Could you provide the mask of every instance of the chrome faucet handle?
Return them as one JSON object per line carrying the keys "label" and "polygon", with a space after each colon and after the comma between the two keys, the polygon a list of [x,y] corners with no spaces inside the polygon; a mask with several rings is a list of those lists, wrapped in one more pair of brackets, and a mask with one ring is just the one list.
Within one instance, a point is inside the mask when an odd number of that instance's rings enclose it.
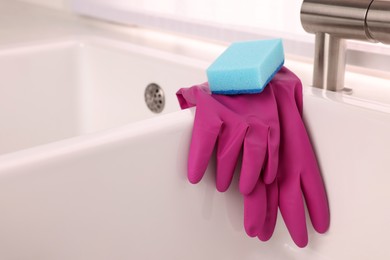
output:
{"label": "chrome faucet handle", "polygon": [[362,40],[372,42],[380,42],[390,44],[390,0],[304,0],[301,9],[301,22],[304,29],[308,32],[316,35],[313,78],[313,86],[316,87],[334,91],[340,91],[344,90],[345,56],[346,48],[345,39],[349,39]]}

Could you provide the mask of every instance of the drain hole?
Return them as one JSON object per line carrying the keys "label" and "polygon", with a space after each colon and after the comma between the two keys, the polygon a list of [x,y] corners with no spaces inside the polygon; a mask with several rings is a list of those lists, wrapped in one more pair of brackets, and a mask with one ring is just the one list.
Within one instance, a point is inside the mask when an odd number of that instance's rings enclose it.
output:
{"label": "drain hole", "polygon": [[155,113],[161,113],[163,110],[165,106],[165,98],[163,89],[158,85],[154,83],[151,83],[146,87],[144,95],[146,104],[151,111]]}

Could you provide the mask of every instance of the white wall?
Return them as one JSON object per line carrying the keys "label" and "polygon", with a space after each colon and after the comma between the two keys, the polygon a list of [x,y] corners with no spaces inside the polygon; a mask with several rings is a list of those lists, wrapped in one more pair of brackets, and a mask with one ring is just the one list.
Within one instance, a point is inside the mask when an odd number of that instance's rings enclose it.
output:
{"label": "white wall", "polygon": [[62,10],[70,10],[70,2],[85,2],[93,4],[98,4],[110,8],[115,7],[124,10],[137,10],[160,14],[170,15],[176,17],[199,20],[207,22],[214,22],[219,24],[232,25],[273,30],[281,32],[297,33],[300,34],[304,33],[300,22],[299,13],[302,0],[275,0],[269,1],[249,0],[245,0],[245,4],[236,0],[140,0],[19,0],[21,1],[35,4],[46,7]]}
{"label": "white wall", "polygon": [[69,5],[68,0],[20,0],[20,1],[34,4],[46,7],[62,10],[69,10]]}
{"label": "white wall", "polygon": [[227,26],[237,26],[249,28],[265,29],[289,33],[305,34],[302,28],[300,20],[300,8],[303,0],[274,0],[270,1],[252,0],[246,0],[242,1],[236,0],[140,0],[71,0],[79,5],[88,5],[94,10],[96,6],[105,7],[106,11],[110,9],[114,9],[124,11],[138,11],[182,19],[189,20],[202,21],[206,23],[210,22]]}

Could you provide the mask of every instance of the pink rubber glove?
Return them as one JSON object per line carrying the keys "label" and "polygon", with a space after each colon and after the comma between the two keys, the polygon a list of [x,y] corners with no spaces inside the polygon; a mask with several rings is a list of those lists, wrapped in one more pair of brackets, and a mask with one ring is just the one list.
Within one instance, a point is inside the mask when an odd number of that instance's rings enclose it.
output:
{"label": "pink rubber glove", "polygon": [[[267,208],[265,223],[264,217],[260,217],[257,221],[252,218],[244,217],[254,221],[246,224],[252,232],[248,235],[258,232],[259,240],[267,241],[272,235],[275,227],[278,205],[291,237],[299,247],[306,247],[308,240],[303,198],[305,198],[306,203],[313,227],[317,232],[322,233],[327,231],[330,221],[330,217],[327,198],[324,185],[314,153],[302,119],[302,86],[300,80],[286,68],[282,68],[268,85],[274,92],[278,107],[281,133],[280,140],[280,148],[278,174],[274,183],[267,185],[261,182],[258,183],[253,193],[244,197],[245,213],[249,215],[258,215],[263,213],[262,206],[266,200]],[[263,194],[266,189],[266,199],[257,194],[257,189]]]}
{"label": "pink rubber glove", "polygon": [[[207,83],[191,87],[181,89],[176,93],[182,110],[196,105],[196,112],[193,129],[188,162],[188,178],[191,183],[197,183],[202,179],[215,146],[217,146],[217,163],[216,184],[217,190],[222,192],[227,190],[231,182],[241,149],[243,149],[243,156],[239,184],[241,194],[249,194],[254,188],[260,177],[264,164],[266,165],[262,175],[265,183],[273,183],[277,172],[280,131],[279,129],[277,108],[272,89],[265,89],[262,93],[230,96],[211,94]],[[266,204],[260,206],[266,209]]]}

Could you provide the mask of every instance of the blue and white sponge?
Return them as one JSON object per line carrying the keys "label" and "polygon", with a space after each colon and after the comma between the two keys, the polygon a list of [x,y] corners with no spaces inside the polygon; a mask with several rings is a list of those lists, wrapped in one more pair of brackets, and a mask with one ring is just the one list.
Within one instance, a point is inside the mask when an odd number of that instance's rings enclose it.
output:
{"label": "blue and white sponge", "polygon": [[212,93],[230,95],[237,94],[260,93],[284,64],[284,53],[282,39],[272,39],[270,40],[264,40],[241,42],[237,42],[232,44],[211,64],[207,70],[207,74],[209,86]]}

